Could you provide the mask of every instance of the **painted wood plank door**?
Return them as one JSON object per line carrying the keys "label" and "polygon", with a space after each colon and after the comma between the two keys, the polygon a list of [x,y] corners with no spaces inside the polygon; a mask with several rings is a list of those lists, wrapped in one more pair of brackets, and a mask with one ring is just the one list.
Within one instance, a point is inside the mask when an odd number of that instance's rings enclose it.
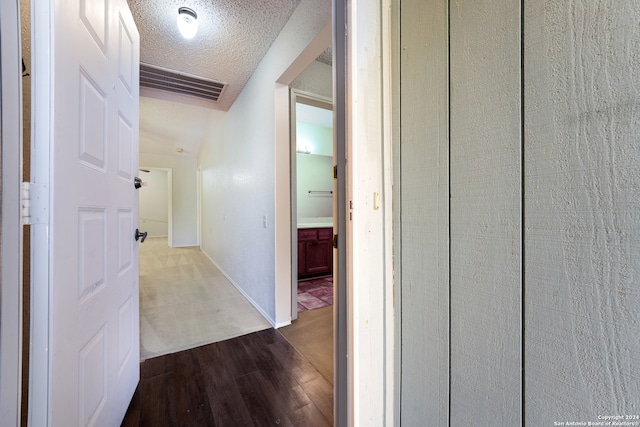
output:
{"label": "painted wood plank door", "polygon": [[55,426],[113,426],[120,425],[139,379],[138,251],[134,236],[138,214],[134,177],[138,164],[138,95],[139,35],[125,0],[59,0],[54,3],[52,24],[53,116],[50,162],[50,256],[49,273],[50,311],[49,424]]}
{"label": "painted wood plank door", "polygon": [[396,253],[401,253],[401,306],[400,327],[401,351],[400,408],[402,425],[446,426],[449,422],[448,406],[449,400],[449,219],[448,60],[448,6],[446,0],[402,0],[400,17],[402,46],[400,57],[401,93],[401,144],[398,149],[400,158],[400,214],[396,219],[396,229],[400,230],[401,248]]}

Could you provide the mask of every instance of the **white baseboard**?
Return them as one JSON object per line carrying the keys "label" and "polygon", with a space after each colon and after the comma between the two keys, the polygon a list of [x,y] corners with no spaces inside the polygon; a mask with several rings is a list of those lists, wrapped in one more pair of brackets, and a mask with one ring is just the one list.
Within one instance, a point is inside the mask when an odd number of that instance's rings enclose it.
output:
{"label": "white baseboard", "polygon": [[274,325],[274,328],[277,329],[278,329],[292,324],[291,320],[287,320],[289,321],[281,322],[280,322]]}
{"label": "white baseboard", "polygon": [[240,286],[230,277],[224,269],[223,269],[200,247],[201,252],[214,264],[227,279],[253,306],[263,317],[264,319],[276,329],[287,325],[291,323],[290,320],[288,323],[284,322],[280,322],[283,324],[276,324],[275,322]]}

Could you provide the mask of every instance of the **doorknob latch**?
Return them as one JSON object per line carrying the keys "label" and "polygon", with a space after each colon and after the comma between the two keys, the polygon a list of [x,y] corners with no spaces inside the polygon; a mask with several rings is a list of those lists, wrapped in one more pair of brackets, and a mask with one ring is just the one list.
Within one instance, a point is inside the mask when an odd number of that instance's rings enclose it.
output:
{"label": "doorknob latch", "polygon": [[134,237],[137,242],[140,238],[140,243],[144,243],[144,242],[147,237],[148,232],[140,232],[139,229],[136,229]]}

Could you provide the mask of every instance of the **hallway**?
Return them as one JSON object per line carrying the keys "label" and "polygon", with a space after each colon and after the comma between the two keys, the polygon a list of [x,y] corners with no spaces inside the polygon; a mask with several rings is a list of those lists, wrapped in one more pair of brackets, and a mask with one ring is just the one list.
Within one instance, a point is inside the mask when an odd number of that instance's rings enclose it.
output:
{"label": "hallway", "polygon": [[263,317],[197,247],[177,248],[168,247],[166,238],[150,238],[140,245],[140,354],[141,360],[239,336],[272,327]]}

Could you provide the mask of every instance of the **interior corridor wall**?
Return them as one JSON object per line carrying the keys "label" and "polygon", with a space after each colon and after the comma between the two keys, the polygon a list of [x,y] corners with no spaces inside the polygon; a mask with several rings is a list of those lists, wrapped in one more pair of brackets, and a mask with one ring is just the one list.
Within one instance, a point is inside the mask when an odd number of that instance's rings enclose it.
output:
{"label": "interior corridor wall", "polygon": [[201,146],[198,160],[202,175],[202,233],[201,248],[269,320],[275,325],[275,230],[275,85],[277,80],[331,18],[331,0],[302,0],[264,57],[229,111],[220,118],[213,119]]}
{"label": "interior corridor wall", "polygon": [[401,335],[399,411],[402,425],[550,425],[564,421],[593,422],[603,415],[637,414],[640,410],[640,284],[640,55],[640,11],[632,0],[614,2],[580,2],[560,0],[506,0],[470,2],[402,0],[400,11],[400,140],[395,153],[399,156],[401,213],[394,223],[400,229],[401,297],[398,323]]}

